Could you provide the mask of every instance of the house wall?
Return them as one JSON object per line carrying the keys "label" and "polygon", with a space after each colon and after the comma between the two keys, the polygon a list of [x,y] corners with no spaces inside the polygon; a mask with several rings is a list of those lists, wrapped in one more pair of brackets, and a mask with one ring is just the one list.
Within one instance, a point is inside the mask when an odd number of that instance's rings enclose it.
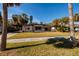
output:
{"label": "house wall", "polygon": [[[37,31],[42,32],[47,31],[51,31],[51,27],[47,26],[34,26],[34,31],[37,32]],[[37,30],[35,28],[37,27],[41,27],[41,29]]]}
{"label": "house wall", "polygon": [[51,27],[47,26],[39,25],[32,25],[34,26],[30,25],[28,26],[26,25],[22,27],[22,31],[35,32],[42,32],[47,31],[51,31]]}
{"label": "house wall", "polygon": [[33,28],[34,32],[43,32],[44,31],[42,27],[43,26],[34,26]]}
{"label": "house wall", "polygon": [[28,32],[32,31],[32,26],[23,26],[22,29],[22,31],[26,32],[24,31],[30,31]]}

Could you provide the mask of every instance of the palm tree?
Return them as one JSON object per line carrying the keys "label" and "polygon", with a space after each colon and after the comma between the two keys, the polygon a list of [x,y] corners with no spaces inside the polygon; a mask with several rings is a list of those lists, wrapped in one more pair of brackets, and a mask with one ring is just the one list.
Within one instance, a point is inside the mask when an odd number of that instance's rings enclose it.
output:
{"label": "palm tree", "polygon": [[0,11],[0,26],[2,23],[2,16]]}
{"label": "palm tree", "polygon": [[55,19],[53,22],[53,26],[59,26],[61,22],[60,23],[60,19]]}
{"label": "palm tree", "polygon": [[13,23],[15,25],[19,24],[18,23],[18,15],[12,15]]}
{"label": "palm tree", "polygon": [[67,17],[62,17],[61,20],[61,22],[65,23],[63,24],[68,24],[68,22],[69,18]]}
{"label": "palm tree", "polygon": [[3,18],[2,16],[3,20],[2,18],[3,24],[2,32],[1,43],[1,51],[5,50],[6,49],[6,45],[7,35],[7,11],[8,7],[13,7],[14,5],[19,6],[21,4],[17,3],[4,3],[2,4],[3,6]]}
{"label": "palm tree", "polygon": [[79,14],[77,12],[74,17],[75,19],[75,21],[79,21]]}
{"label": "palm tree", "polygon": [[23,13],[21,15],[22,20],[21,18],[21,21],[23,25],[28,23],[29,19],[27,14]]}
{"label": "palm tree", "polygon": [[74,26],[73,13],[73,8],[72,3],[70,3],[68,4],[69,14],[69,19],[70,31],[70,39],[73,43],[74,48],[76,46],[75,43],[75,35],[74,30]]}
{"label": "palm tree", "polygon": [[17,29],[22,30],[23,26],[28,23],[28,21],[29,19],[27,14],[23,13],[20,15],[15,15],[17,14],[13,15],[12,16],[13,20],[13,24],[16,25],[16,28],[19,28]]}
{"label": "palm tree", "polygon": [[33,18],[33,16],[30,16],[30,24],[32,24]]}
{"label": "palm tree", "polygon": [[27,14],[23,13],[21,15],[22,20],[21,18],[22,26],[21,30],[24,31],[26,23],[27,25],[29,20],[29,19]]}

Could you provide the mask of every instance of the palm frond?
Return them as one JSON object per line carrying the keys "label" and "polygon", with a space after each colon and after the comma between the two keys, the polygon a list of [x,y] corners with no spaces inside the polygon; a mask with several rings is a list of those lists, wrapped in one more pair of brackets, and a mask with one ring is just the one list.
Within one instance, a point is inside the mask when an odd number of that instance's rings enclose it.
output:
{"label": "palm frond", "polygon": [[9,7],[13,7],[15,5],[16,6],[20,6],[20,3],[7,3],[8,8]]}

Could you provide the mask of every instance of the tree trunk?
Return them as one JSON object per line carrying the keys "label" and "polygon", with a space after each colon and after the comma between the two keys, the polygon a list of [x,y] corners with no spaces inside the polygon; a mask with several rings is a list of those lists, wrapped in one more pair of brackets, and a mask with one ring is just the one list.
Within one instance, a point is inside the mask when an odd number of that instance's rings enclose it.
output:
{"label": "tree trunk", "polygon": [[6,49],[6,45],[7,35],[7,3],[3,3],[3,20],[2,18],[3,23],[2,27],[2,31],[1,44],[1,51],[2,51]]}
{"label": "tree trunk", "polygon": [[70,3],[68,4],[69,10],[69,19],[70,31],[70,37],[73,37],[74,39],[75,35],[74,30],[74,26],[73,15],[73,11],[72,4]]}
{"label": "tree trunk", "polygon": [[68,4],[69,10],[69,19],[70,31],[70,42],[71,40],[74,47],[76,46],[75,34],[74,31],[74,25],[73,12],[73,8],[72,3],[70,3]]}

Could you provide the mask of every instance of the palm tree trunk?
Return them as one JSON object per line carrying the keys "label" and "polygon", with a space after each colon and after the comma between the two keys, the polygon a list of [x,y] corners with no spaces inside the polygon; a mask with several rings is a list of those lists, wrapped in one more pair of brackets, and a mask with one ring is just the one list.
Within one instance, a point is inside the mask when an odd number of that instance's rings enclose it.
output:
{"label": "palm tree trunk", "polygon": [[72,3],[70,3],[68,4],[69,10],[69,19],[70,31],[70,41],[71,39],[74,43],[75,41],[75,35],[74,30],[74,26],[73,13],[73,8]]}
{"label": "palm tree trunk", "polygon": [[2,31],[1,44],[1,49],[2,51],[6,49],[6,45],[7,35],[7,3],[3,3],[3,17],[2,21],[3,21]]}

